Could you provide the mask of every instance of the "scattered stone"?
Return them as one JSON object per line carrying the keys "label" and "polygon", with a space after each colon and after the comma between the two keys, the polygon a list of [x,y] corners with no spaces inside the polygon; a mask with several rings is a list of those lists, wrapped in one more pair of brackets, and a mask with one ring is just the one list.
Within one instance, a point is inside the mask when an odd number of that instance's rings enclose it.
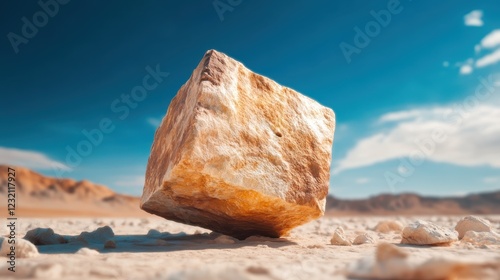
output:
{"label": "scattered stone", "polygon": [[76,239],[83,242],[91,244],[91,243],[95,243],[102,244],[108,240],[114,237],[114,233],[112,229],[108,226],[104,226],[99,228],[94,231],[90,232],[82,232]]}
{"label": "scattered stone", "polygon": [[416,221],[415,223],[411,224],[403,229],[402,238],[401,244],[424,245],[447,245],[458,240],[458,236],[457,232],[444,227],[439,226],[434,224],[423,221]]}
{"label": "scattered stone", "polygon": [[469,243],[477,246],[488,245],[500,245],[500,235],[493,232],[485,232],[467,231],[461,241],[463,243]]}
{"label": "scattered stone", "polygon": [[384,242],[379,244],[376,251],[376,259],[377,261],[382,262],[394,259],[405,259],[408,257],[408,253],[402,249],[397,247],[397,246],[387,243]]}
{"label": "scattered stone", "polygon": [[345,235],[344,231],[342,227],[338,227],[334,232],[333,236],[330,241],[330,242],[332,245],[345,246],[351,246],[352,244]]}
{"label": "scattered stone", "polygon": [[29,241],[35,245],[45,245],[60,244],[67,243],[67,240],[62,236],[58,234],[55,234],[52,228],[34,228],[36,229],[29,230],[23,238]]}
{"label": "scattered stone", "polygon": [[383,243],[378,246],[374,257],[370,257],[361,259],[348,269],[346,277],[360,279],[390,279],[413,280],[417,279],[422,280],[461,279],[497,279],[500,274],[500,263],[494,260],[487,262],[464,260],[460,260],[460,256],[452,259],[442,258],[425,258],[413,257],[402,249],[391,244]]}
{"label": "scattered stone", "polygon": [[80,249],[74,254],[84,255],[88,256],[99,255],[100,253],[96,250],[91,249],[87,248],[84,248],[86,247]]}
{"label": "scattered stone", "polygon": [[[37,257],[39,254],[38,250],[35,245],[30,242],[30,241],[23,239],[16,239],[15,252],[16,259],[17,258],[28,258]],[[9,257],[11,244],[8,243],[8,239],[3,237],[0,237],[0,242],[1,246],[0,251],[0,256],[3,257]]]}
{"label": "scattered stone", "polygon": [[270,273],[268,269],[263,267],[257,266],[251,266],[247,268],[246,271],[252,274],[259,275],[269,275]]}
{"label": "scattered stone", "polygon": [[403,230],[404,226],[401,222],[397,221],[393,221],[387,220],[389,221],[382,221],[378,223],[374,229],[374,231],[381,233],[386,233],[395,232],[399,233]]}
{"label": "scattered stone", "polygon": [[147,234],[147,236],[152,236],[156,237],[157,236],[161,236],[162,234],[161,232],[155,229],[150,229]]}
{"label": "scattered stone", "polygon": [[354,245],[370,244],[374,244],[376,242],[376,238],[373,236],[367,233],[364,233],[357,236],[352,243]]}
{"label": "scattered stone", "polygon": [[293,228],[324,215],[326,197],[328,193],[332,144],[335,125],[335,116],[332,110],[289,88],[284,87],[265,77],[251,72],[240,63],[221,53],[211,50],[204,57],[187,82],[179,91],[170,104],[166,115],[156,132],[147,167],[145,184],[141,201],[141,209],[174,221],[199,226],[241,239],[254,235],[277,237],[285,235]]}
{"label": "scattered stone", "polygon": [[104,248],[107,249],[115,249],[116,247],[116,242],[112,239],[107,240],[104,244]]}
{"label": "scattered stone", "polygon": [[215,243],[220,244],[232,244],[236,243],[236,240],[233,238],[229,236],[223,235],[220,236],[214,239]]}
{"label": "scattered stone", "polygon": [[490,232],[492,231],[490,222],[489,221],[482,218],[477,217],[473,216],[467,216],[460,220],[457,224],[455,228],[459,235],[459,239],[462,239],[468,231],[481,232]]}

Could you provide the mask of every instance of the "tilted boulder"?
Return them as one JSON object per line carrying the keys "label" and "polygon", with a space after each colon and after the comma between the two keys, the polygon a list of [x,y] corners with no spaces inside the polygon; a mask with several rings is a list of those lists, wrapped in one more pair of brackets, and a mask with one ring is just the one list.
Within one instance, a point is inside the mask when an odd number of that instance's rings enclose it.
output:
{"label": "tilted boulder", "polygon": [[252,235],[280,237],[293,228],[323,215],[329,184],[331,153],[335,123],[335,116],[332,110],[297,92],[249,70],[240,63],[221,53],[212,50],[207,52],[187,83],[183,85],[169,106],[167,113],[155,134],[147,167],[145,184],[141,201],[141,209],[171,220],[206,228],[242,239]]}

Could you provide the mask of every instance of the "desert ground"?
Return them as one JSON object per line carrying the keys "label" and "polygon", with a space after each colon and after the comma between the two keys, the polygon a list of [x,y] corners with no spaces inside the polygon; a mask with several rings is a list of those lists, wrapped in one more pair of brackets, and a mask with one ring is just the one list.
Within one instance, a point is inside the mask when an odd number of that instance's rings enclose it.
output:
{"label": "desert ground", "polygon": [[[386,217],[324,217],[297,228],[287,236],[279,239],[252,237],[241,241],[200,228],[177,223],[154,217],[140,218],[19,218],[17,222],[17,239],[24,237],[28,231],[38,228],[51,228],[57,235],[39,229],[39,243],[56,241],[59,233],[66,244],[36,245],[39,254],[28,258],[16,258],[16,273],[7,270],[8,266],[4,260],[0,268],[0,278],[5,279],[288,279],[371,279],[380,278],[380,269],[386,279],[401,279],[402,275],[419,279],[498,279],[500,272],[500,246],[497,240],[484,240],[476,242],[459,241],[443,246],[418,246],[401,244],[401,233],[399,229],[377,227],[380,222],[389,221],[404,225],[421,220],[452,229],[462,217],[458,216]],[[399,248],[395,255],[406,254],[409,256],[391,263],[380,263],[380,258],[375,259],[377,244],[390,242]],[[334,232],[339,226],[343,228],[347,239],[354,240],[358,234],[369,236],[365,244],[346,246],[331,245],[330,241]],[[500,216],[485,216],[491,223],[492,231],[500,232]],[[445,278],[435,278],[443,273],[447,274]]]}

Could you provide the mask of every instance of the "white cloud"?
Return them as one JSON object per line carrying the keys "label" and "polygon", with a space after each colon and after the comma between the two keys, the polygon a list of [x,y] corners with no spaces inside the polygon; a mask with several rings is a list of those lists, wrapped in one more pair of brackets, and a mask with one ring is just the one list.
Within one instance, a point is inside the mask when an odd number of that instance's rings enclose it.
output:
{"label": "white cloud", "polygon": [[[381,116],[379,120],[396,120],[391,127],[358,141],[352,149],[348,151],[345,157],[334,164],[334,174],[345,170],[368,166],[390,160],[424,154],[425,159],[437,162],[442,162],[465,166],[475,166],[486,165],[496,168],[500,168],[500,131],[498,123],[500,116],[500,106],[486,105],[476,105],[461,114],[460,111],[445,107],[423,108],[415,110],[395,112]],[[434,140],[436,131],[444,134],[446,139],[441,142]]]}
{"label": "white cloud", "polygon": [[483,15],[483,12],[480,10],[474,10],[464,16],[464,22],[466,26],[477,26],[475,27],[483,26],[484,23],[482,19]]}
{"label": "white cloud", "polygon": [[476,65],[477,68],[480,68],[495,64],[499,62],[500,62],[500,48],[490,54],[486,55],[483,57],[477,60],[475,65]]}
{"label": "white cloud", "polygon": [[354,181],[358,184],[365,184],[369,182],[371,180],[368,178],[358,178]]}
{"label": "white cloud", "polygon": [[147,122],[151,125],[156,128],[159,127],[161,123],[161,119],[157,118],[155,118],[149,117],[151,118],[147,118]]}
{"label": "white cloud", "polygon": [[465,75],[467,75],[473,72],[473,69],[471,65],[463,65],[460,69],[460,74]]}
{"label": "white cloud", "polygon": [[390,122],[399,121],[407,119],[416,117],[420,114],[418,110],[410,110],[408,111],[402,111],[390,113],[383,115],[379,120],[380,123]]}
{"label": "white cloud", "polygon": [[485,177],[484,179],[483,177],[483,182],[489,184],[499,183],[500,181],[500,177]]}
{"label": "white cloud", "polygon": [[460,67],[460,74],[465,75],[471,74],[476,68],[481,68],[489,66],[500,62],[500,29],[496,29],[491,32],[482,39],[480,43],[475,45],[474,48],[477,57],[483,50],[497,49],[477,59],[470,58],[466,61],[461,63],[457,63],[457,66]]}
{"label": "white cloud", "polygon": [[494,30],[484,37],[481,41],[481,46],[484,48],[492,49],[498,46],[500,46],[500,29],[495,29],[497,30]]}
{"label": "white cloud", "polygon": [[449,67],[450,63],[448,61],[444,61],[443,63],[443,67],[445,67],[445,68]]}
{"label": "white cloud", "polygon": [[50,158],[44,154],[36,151],[24,150],[12,148],[0,147],[0,164],[19,166],[35,169],[45,170],[54,169],[64,170],[68,171],[72,169],[62,163],[57,161]]}

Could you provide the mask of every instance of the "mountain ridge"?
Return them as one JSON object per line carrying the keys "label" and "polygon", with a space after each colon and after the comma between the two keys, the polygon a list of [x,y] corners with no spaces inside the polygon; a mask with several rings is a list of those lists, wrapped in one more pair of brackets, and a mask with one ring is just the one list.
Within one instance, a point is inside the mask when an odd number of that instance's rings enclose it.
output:
{"label": "mountain ridge", "polygon": [[[57,178],[46,176],[27,168],[21,167],[15,167],[16,173],[16,195],[20,204],[19,210],[27,216],[41,216],[57,213],[66,216],[76,215],[119,216],[150,216],[139,208],[139,197],[117,193],[108,187],[85,180],[79,181],[67,178]],[[500,190],[484,193],[471,194],[461,197],[440,197],[424,196],[414,193],[392,194],[382,194],[363,199],[341,199],[331,195],[327,196],[325,215],[334,216],[355,215],[378,216],[389,215],[437,215],[441,214],[452,215],[475,214],[500,214]],[[6,206],[7,199],[2,198],[7,196],[7,166],[0,164],[0,206]],[[5,211],[1,211],[0,216],[5,215]]]}

